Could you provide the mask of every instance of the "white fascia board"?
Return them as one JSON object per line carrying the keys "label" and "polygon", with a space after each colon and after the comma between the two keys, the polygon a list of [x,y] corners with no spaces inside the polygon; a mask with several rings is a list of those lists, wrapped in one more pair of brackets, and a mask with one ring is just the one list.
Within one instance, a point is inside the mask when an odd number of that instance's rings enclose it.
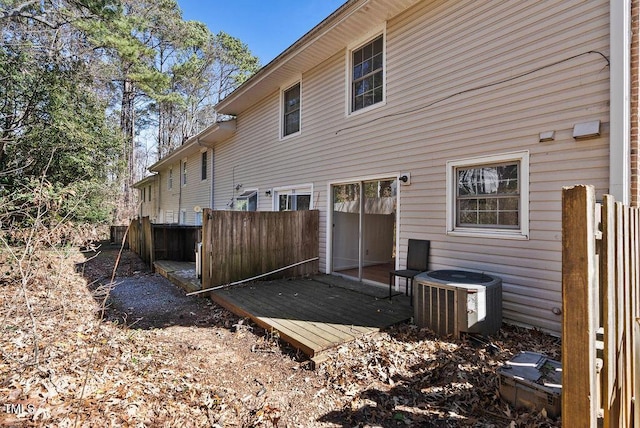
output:
{"label": "white fascia board", "polygon": [[187,139],[183,144],[149,167],[148,170],[154,172],[158,172],[165,167],[174,163],[194,153],[199,153],[201,148],[206,147],[211,148],[217,142],[228,138],[235,133],[236,127],[236,120],[229,120],[212,124],[197,134]]}
{"label": "white fascia board", "polygon": [[631,39],[631,9],[630,0],[610,0],[610,166],[609,191],[616,199],[624,204],[629,204],[631,188],[630,178],[631,174],[630,145],[630,124],[631,118],[630,103],[631,57],[630,53]]}

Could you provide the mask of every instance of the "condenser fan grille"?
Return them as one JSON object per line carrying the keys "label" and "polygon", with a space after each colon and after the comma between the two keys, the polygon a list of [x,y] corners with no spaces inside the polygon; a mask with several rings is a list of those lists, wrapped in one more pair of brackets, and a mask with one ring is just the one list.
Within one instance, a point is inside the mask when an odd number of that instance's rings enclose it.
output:
{"label": "condenser fan grille", "polygon": [[429,272],[428,276],[441,281],[468,284],[483,284],[492,282],[495,279],[485,274],[459,270],[438,270]]}

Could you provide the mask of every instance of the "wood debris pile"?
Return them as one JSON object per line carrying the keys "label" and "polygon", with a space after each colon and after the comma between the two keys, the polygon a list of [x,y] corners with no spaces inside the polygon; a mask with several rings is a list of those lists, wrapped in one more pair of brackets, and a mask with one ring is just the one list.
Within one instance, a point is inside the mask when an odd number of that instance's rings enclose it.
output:
{"label": "wood debris pile", "polygon": [[[440,340],[427,331],[407,325],[398,326],[380,334],[360,338],[331,352],[328,359],[313,372],[307,359],[278,340],[277,332],[266,332],[203,298],[168,296],[172,306],[156,311],[159,320],[135,313],[139,304],[152,302],[148,289],[135,301],[117,303],[110,295],[110,276],[118,251],[90,255],[66,249],[36,255],[37,268],[25,279],[6,254],[0,254],[0,426],[151,426],[210,427],[419,426],[473,426],[554,427],[560,425],[540,412],[514,409],[498,398],[497,368],[520,350],[540,352],[559,360],[559,340],[539,332],[506,326],[489,344],[467,340]],[[156,288],[162,285],[158,276],[150,273],[134,255],[124,252],[117,273],[118,279],[132,278],[136,287],[146,283]]]}

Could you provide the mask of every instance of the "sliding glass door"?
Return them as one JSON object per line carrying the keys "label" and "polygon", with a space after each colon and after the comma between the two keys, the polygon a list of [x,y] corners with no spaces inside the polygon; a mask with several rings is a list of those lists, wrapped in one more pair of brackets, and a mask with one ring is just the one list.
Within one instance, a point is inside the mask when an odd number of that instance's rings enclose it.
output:
{"label": "sliding glass door", "polygon": [[396,221],[396,179],[389,179],[362,181],[332,186],[332,271],[338,274],[348,276],[356,279],[384,283],[388,280],[388,272],[394,268]]}

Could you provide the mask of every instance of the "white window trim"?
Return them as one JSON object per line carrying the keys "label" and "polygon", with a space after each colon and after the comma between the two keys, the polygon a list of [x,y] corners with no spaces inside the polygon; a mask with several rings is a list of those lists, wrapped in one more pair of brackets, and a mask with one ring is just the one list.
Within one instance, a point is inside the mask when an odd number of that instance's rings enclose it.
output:
{"label": "white window trim", "polygon": [[173,167],[170,167],[168,171],[167,186],[168,190],[172,190],[173,188]]}
{"label": "white window trim", "polygon": [[[448,161],[446,165],[446,234],[453,236],[461,236],[529,240],[529,151],[524,151],[514,152]],[[455,169],[461,167],[469,167],[506,162],[515,161],[520,162],[519,184],[520,188],[520,228],[515,230],[494,228],[484,228],[456,227],[456,191],[457,187]]]}
{"label": "white window trim", "polygon": [[[345,117],[354,116],[385,106],[387,98],[386,96],[387,80],[387,42],[386,21],[379,26],[348,46],[346,50],[346,58],[345,62],[346,66],[345,73],[346,92],[345,107]],[[354,111],[351,110],[352,100],[352,73],[353,67],[352,62],[354,50],[358,49],[372,41],[381,34],[383,38],[383,97],[382,101],[361,109]]]}
{"label": "white window trim", "polygon": [[[200,151],[200,160],[199,158],[200,164],[200,172],[201,182],[206,181],[208,180],[210,175],[209,166],[209,153],[207,149],[204,149]],[[205,166],[206,170],[206,176],[203,180],[202,175],[202,158],[204,154],[207,157]]]}
{"label": "white window trim", "polygon": [[313,188],[313,183],[308,183],[310,184],[305,184],[289,186],[285,186],[277,187],[272,189],[272,211],[278,211],[279,207],[278,195],[283,194],[298,194],[298,192],[311,195],[310,206],[310,210],[315,209],[313,197],[314,193]]}
{"label": "white window trim", "polygon": [[[279,140],[284,140],[300,135],[302,132],[302,126],[303,118],[302,120],[303,110],[303,89],[302,80],[301,76],[295,80],[281,87],[280,91],[279,104]],[[300,99],[299,122],[299,129],[297,132],[284,136],[284,93],[296,85],[300,85]]]}

